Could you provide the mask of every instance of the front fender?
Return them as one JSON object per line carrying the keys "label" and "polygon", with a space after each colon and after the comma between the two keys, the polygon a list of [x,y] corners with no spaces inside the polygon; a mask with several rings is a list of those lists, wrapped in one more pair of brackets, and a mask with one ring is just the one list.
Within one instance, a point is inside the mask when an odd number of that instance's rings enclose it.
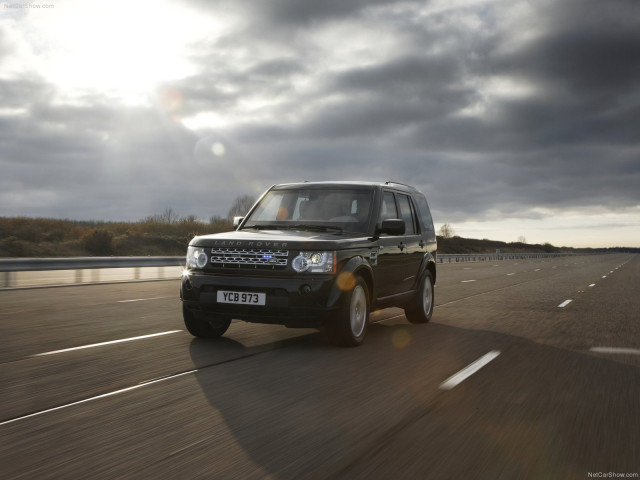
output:
{"label": "front fender", "polygon": [[372,296],[373,278],[373,271],[371,266],[367,260],[361,256],[357,256],[352,258],[348,261],[337,275],[328,298],[327,307],[331,308],[337,305],[341,300],[344,293],[352,288],[352,282],[350,279],[357,274],[363,276],[369,287],[369,296],[371,301]]}

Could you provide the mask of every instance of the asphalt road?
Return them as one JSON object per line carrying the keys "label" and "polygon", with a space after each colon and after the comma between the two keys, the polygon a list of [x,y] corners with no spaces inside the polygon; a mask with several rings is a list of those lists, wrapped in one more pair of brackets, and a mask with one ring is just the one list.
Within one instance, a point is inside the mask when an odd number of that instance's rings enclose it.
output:
{"label": "asphalt road", "polygon": [[389,479],[638,478],[640,468],[640,256],[613,254],[567,258],[439,265],[434,318],[428,325],[410,325],[397,308],[375,313],[364,345],[350,350],[329,346],[317,332],[234,322],[223,340],[207,341],[191,338],[182,323],[177,281],[0,291],[0,477],[4,479],[79,478],[158,478]]}

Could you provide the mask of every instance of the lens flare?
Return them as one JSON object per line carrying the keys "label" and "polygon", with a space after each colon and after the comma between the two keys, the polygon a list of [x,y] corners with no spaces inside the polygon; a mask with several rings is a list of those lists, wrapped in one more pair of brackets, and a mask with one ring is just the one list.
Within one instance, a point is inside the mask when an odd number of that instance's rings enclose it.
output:
{"label": "lens flare", "polygon": [[289,218],[289,211],[286,207],[282,206],[281,206],[278,211],[276,217],[277,220],[284,220]]}
{"label": "lens flare", "polygon": [[337,277],[336,281],[339,288],[343,291],[348,291],[352,290],[355,286],[355,278],[353,274],[349,272],[343,272]]}
{"label": "lens flare", "polygon": [[212,146],[211,148],[212,152],[215,156],[221,157],[222,155],[223,157],[226,152],[226,150],[225,145],[219,142],[215,142]]}
{"label": "lens flare", "polygon": [[161,106],[168,112],[173,113],[181,109],[184,101],[181,93],[178,89],[171,87],[161,88],[158,92],[158,99]]}
{"label": "lens flare", "polygon": [[410,344],[412,339],[409,331],[405,328],[401,328],[397,330],[392,334],[391,343],[395,348],[402,349],[406,347]]}

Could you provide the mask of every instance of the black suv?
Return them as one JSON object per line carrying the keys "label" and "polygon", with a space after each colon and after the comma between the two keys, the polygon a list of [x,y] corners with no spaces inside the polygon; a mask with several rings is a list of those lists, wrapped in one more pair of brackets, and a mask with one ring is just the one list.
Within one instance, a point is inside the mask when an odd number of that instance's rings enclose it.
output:
{"label": "black suv", "polygon": [[223,335],[233,318],[251,322],[281,324],[290,327],[311,327],[323,329],[337,345],[357,346],[364,340],[370,311],[394,306],[404,308],[408,320],[413,323],[425,323],[430,320],[434,306],[434,285],[436,278],[436,237],[427,201],[417,189],[398,183],[332,182],[302,183],[275,185],[266,191],[245,217],[234,220],[237,231],[194,237],[188,248],[186,268],[181,283],[184,322],[189,332],[198,337],[217,337]]}

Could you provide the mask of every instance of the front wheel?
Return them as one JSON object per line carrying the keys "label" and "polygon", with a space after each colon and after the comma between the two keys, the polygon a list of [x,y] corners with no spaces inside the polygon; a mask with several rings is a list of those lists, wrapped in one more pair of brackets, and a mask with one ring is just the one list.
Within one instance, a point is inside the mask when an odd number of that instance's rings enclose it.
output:
{"label": "front wheel", "polygon": [[433,278],[431,272],[427,270],[423,276],[417,294],[407,307],[405,307],[405,315],[409,322],[414,324],[421,323],[425,323],[429,322],[432,316],[434,307],[434,295]]}
{"label": "front wheel", "polygon": [[223,335],[228,328],[231,322],[231,318],[222,318],[214,317],[210,319],[205,319],[197,318],[193,313],[183,306],[183,316],[185,325],[187,329],[193,336],[201,338],[217,338]]}
{"label": "front wheel", "polygon": [[353,289],[347,292],[343,308],[338,317],[325,325],[325,331],[332,342],[338,345],[351,347],[360,345],[363,341],[366,333],[369,317],[369,295],[366,282],[360,277],[356,275]]}

